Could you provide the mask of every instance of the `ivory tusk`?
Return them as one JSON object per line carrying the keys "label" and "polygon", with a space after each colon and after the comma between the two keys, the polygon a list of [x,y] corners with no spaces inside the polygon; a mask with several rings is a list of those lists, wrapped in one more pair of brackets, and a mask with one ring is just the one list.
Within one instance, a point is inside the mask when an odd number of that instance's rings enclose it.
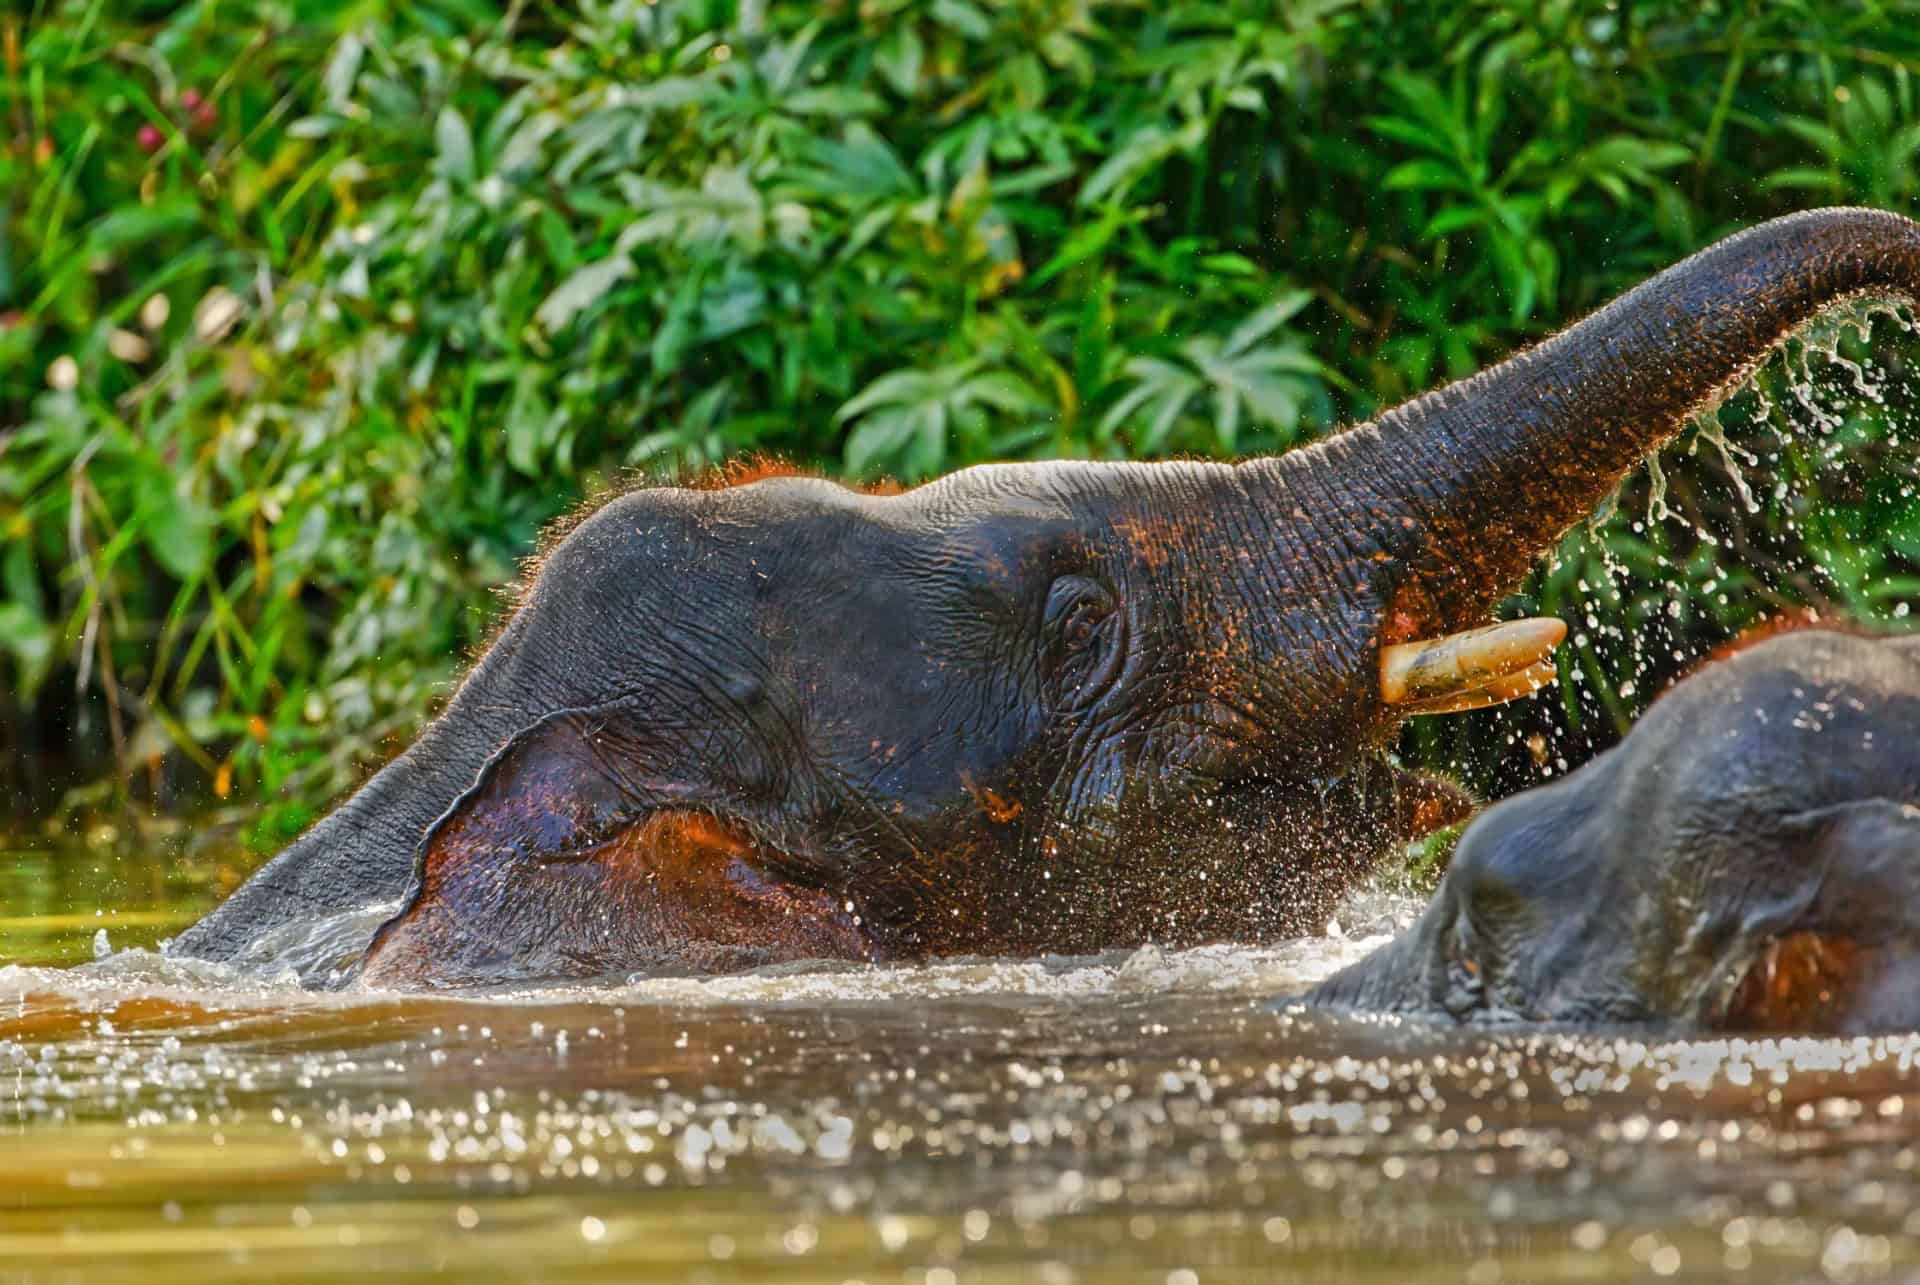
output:
{"label": "ivory tusk", "polygon": [[1557,679],[1557,670],[1553,664],[1544,661],[1516,674],[1497,679],[1480,688],[1464,690],[1445,696],[1401,705],[1398,709],[1409,715],[1419,715],[1464,712],[1527,697]]}
{"label": "ivory tusk", "polygon": [[[1480,628],[1438,638],[1384,647],[1379,660],[1382,700],[1391,705],[1418,705],[1425,712],[1478,707],[1529,694],[1553,676],[1550,654],[1566,635],[1565,622],[1552,618],[1532,618]],[[1465,698],[1476,698],[1474,704],[1451,704]]]}

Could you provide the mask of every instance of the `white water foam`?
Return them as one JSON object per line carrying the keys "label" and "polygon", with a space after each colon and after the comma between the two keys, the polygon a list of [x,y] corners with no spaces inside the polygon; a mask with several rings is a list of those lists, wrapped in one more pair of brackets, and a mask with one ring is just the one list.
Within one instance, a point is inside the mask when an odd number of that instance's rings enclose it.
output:
{"label": "white water foam", "polygon": [[[1391,939],[1417,916],[1421,904],[1414,898],[1369,888],[1348,899],[1329,935],[1260,945],[1222,944],[1171,950],[1151,945],[1092,956],[971,959],[880,966],[831,961],[776,965],[737,974],[710,976],[638,976],[591,983],[567,982],[488,992],[435,993],[435,999],[510,1004],[670,1004],[675,1006],[873,1003],[982,997],[1068,999],[1186,993],[1240,993],[1263,997],[1300,992]],[[322,992],[302,987],[290,952],[279,955],[276,962],[214,963],[130,947],[73,968],[0,966],[0,1003],[65,999],[85,1004],[116,1003],[133,996],[213,1008],[330,1008],[394,1002],[407,994],[360,988]],[[336,950],[345,928],[331,921],[324,931],[284,944],[304,959],[307,950]],[[339,919],[378,923],[392,911],[387,907],[368,907]]]}

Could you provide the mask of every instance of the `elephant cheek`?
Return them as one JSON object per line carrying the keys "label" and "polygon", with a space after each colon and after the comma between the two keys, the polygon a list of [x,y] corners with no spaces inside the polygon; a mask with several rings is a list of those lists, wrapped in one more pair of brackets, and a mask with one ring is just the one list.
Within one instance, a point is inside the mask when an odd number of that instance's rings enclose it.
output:
{"label": "elephant cheek", "polygon": [[1729,1031],[1789,1031],[1836,1034],[1911,1028],[1920,1017],[1920,946],[1913,934],[1914,908],[1920,905],[1920,807],[1882,798],[1854,801],[1796,816],[1782,825],[1787,850],[1796,854],[1802,885],[1780,900],[1780,920],[1757,945],[1718,1013],[1709,1012],[1710,1025]]}
{"label": "elephant cheek", "polygon": [[1920,948],[1901,941],[1868,946],[1842,935],[1801,931],[1768,942],[1735,988],[1714,1028],[1731,1033],[1849,1035],[1911,1030],[1920,1027]]}
{"label": "elephant cheek", "polygon": [[451,827],[430,846],[421,891],[380,932],[365,958],[359,980],[374,987],[497,984],[533,978],[597,977],[641,971],[727,971],[773,962],[820,958],[871,959],[876,953],[849,904],[823,890],[796,884],[770,873],[760,853],[744,838],[704,813],[661,810],[588,850],[557,855],[476,846],[472,827]]}
{"label": "elephant cheek", "polygon": [[[429,833],[420,856],[413,890],[404,908],[380,929],[362,960],[358,980],[372,987],[473,985],[670,970],[721,971],[777,961],[826,957],[870,959],[877,953],[847,900],[781,874],[793,864],[702,807],[638,799],[629,773],[610,771],[600,748],[576,720],[558,719],[527,732],[491,762],[477,783]],[[656,780],[647,787],[657,797],[668,789]]]}
{"label": "elephant cheek", "polygon": [[1802,929],[1767,941],[1730,995],[1715,1027],[1733,1032],[1832,1032],[1841,1029],[1873,972],[1874,954],[1845,936]]}

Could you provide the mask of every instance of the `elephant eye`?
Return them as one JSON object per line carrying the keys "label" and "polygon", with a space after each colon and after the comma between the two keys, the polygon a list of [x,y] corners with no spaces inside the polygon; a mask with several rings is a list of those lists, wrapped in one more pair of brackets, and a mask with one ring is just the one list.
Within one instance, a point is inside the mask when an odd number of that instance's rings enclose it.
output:
{"label": "elephant eye", "polygon": [[1100,582],[1081,576],[1064,576],[1052,583],[1043,619],[1052,678],[1059,696],[1070,703],[1097,694],[1115,669],[1121,649],[1117,635],[1120,619],[1114,594]]}
{"label": "elephant eye", "polygon": [[1069,650],[1082,650],[1094,642],[1104,621],[1112,615],[1114,607],[1112,595],[1098,582],[1083,577],[1069,576],[1056,580],[1051,587],[1045,613],[1046,630]]}
{"label": "elephant eye", "polygon": [[1068,647],[1075,650],[1083,649],[1093,641],[1099,624],[1106,614],[1097,604],[1082,601],[1071,610],[1062,631],[1063,640]]}

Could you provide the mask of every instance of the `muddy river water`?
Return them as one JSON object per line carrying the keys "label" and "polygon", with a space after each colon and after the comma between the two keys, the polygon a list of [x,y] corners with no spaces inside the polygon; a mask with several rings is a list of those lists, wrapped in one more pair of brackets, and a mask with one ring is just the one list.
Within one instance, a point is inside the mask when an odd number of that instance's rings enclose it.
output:
{"label": "muddy river water", "polygon": [[819,966],[715,980],[664,979],[473,998],[309,994],[286,982],[164,960],[146,948],[198,914],[216,895],[158,858],[45,849],[1,853],[0,1040],[0,1281],[486,1279],[495,1281],[978,1282],[1475,1281],[1920,1279],[1920,1039],[1664,1042],[1573,1032],[1490,1036],[1273,1009],[1269,1002],[1354,957],[1412,907],[1375,893],[1348,910],[1344,939],[1038,962],[964,962],[882,969]]}

